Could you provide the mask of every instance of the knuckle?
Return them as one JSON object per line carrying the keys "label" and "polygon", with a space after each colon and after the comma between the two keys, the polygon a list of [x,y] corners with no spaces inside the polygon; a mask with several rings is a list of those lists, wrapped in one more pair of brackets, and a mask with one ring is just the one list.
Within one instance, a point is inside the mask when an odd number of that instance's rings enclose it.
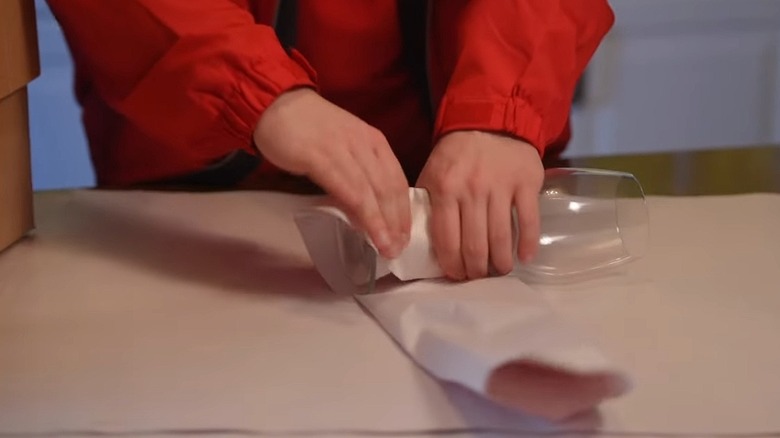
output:
{"label": "knuckle", "polygon": [[331,163],[330,158],[322,151],[314,148],[306,153],[300,154],[296,157],[296,161],[305,169],[304,173],[310,176],[314,176],[321,177]]}
{"label": "knuckle", "polygon": [[472,279],[482,278],[486,276],[488,272],[487,263],[480,262],[476,262],[469,265],[468,270],[468,277]]}
{"label": "knuckle", "polygon": [[370,215],[374,205],[370,200],[373,195],[366,187],[357,188],[349,187],[342,192],[340,201],[344,206],[345,208],[360,218],[363,219]]}
{"label": "knuckle", "polygon": [[458,178],[450,172],[448,172],[439,177],[434,179],[434,189],[440,194],[449,196],[453,196],[460,191],[460,182]]}
{"label": "knuckle", "polygon": [[375,151],[383,148],[386,146],[387,142],[386,138],[382,131],[369,125],[367,129],[366,135],[369,143]]}
{"label": "knuckle", "polygon": [[373,185],[372,190],[373,194],[380,200],[384,200],[393,196],[394,192],[390,185],[385,184],[380,181]]}
{"label": "knuckle", "polygon": [[383,219],[381,215],[378,211],[372,210],[365,210],[360,212],[358,216],[366,230],[373,234],[383,230],[384,228],[384,223]]}
{"label": "knuckle", "polygon": [[469,259],[475,260],[480,262],[487,259],[488,251],[487,246],[480,243],[472,243],[474,242],[464,244],[463,249],[463,254]]}
{"label": "knuckle", "polygon": [[399,167],[398,174],[397,178],[393,178],[392,184],[390,184],[393,190],[397,195],[402,196],[408,198],[409,183],[406,178],[402,170]]}
{"label": "knuckle", "polygon": [[499,231],[491,231],[490,236],[490,241],[493,246],[510,246],[512,240],[512,236],[509,230],[501,230]]}
{"label": "knuckle", "polygon": [[504,242],[511,242],[513,235],[512,213],[511,210],[506,212],[505,216],[498,217],[499,212],[494,212],[491,218],[491,221],[488,228],[488,238],[491,246],[504,244]]}
{"label": "knuckle", "polygon": [[475,173],[468,178],[466,186],[468,193],[474,197],[480,196],[487,192],[488,185],[485,178],[479,173]]}
{"label": "knuckle", "polygon": [[539,233],[539,220],[532,218],[528,218],[524,219],[519,219],[519,226],[521,233],[526,238],[534,239],[538,236],[534,236]]}
{"label": "knuckle", "polygon": [[532,212],[533,211],[524,210],[518,207],[517,214],[518,225],[526,229],[538,227],[539,223],[539,215]]}
{"label": "knuckle", "polygon": [[356,213],[361,213],[364,207],[363,202],[364,197],[359,190],[347,189],[342,192],[339,197],[341,202],[347,209]]}
{"label": "knuckle", "polygon": [[438,242],[436,242],[436,252],[437,256],[440,260],[449,261],[455,260],[458,255],[459,248],[457,242],[451,239],[438,239]]}

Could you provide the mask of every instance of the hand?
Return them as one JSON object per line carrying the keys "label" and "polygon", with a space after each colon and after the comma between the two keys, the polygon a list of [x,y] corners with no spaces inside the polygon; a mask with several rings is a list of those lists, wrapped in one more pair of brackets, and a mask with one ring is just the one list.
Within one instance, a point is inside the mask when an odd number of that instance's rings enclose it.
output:
{"label": "hand", "polygon": [[306,176],[319,185],[336,200],[358,227],[366,231],[383,256],[391,258],[398,256],[408,242],[411,224],[408,184],[399,163],[382,133],[346,111],[329,102],[310,89],[298,89],[281,94],[264,112],[254,132],[254,141],[263,156],[275,165],[294,174]]}
{"label": "hand", "polygon": [[510,273],[514,264],[512,241],[511,209],[514,204],[517,211],[520,236],[517,250],[518,258],[524,262],[530,261],[537,249],[539,234],[538,198],[544,176],[544,170],[537,150],[528,143],[501,135],[475,131],[458,131],[446,135],[437,143],[416,184],[429,190],[432,210],[431,229],[434,250],[441,267],[447,276],[456,280],[480,278],[488,275],[490,262],[500,274]]}

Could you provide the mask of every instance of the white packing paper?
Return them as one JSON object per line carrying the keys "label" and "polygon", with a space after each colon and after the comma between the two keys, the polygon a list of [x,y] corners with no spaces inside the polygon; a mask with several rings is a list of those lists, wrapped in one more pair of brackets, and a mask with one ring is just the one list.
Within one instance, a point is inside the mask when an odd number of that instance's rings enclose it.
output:
{"label": "white packing paper", "polygon": [[[36,193],[35,235],[0,254],[0,436],[156,436],[236,436],[527,436],[648,437],[777,436],[780,431],[780,349],[775,347],[780,329],[780,232],[780,194],[647,198],[653,232],[647,255],[618,273],[576,283],[533,285],[555,314],[631,374],[632,392],[600,405],[597,412],[552,424],[502,408],[458,384],[441,383],[412,362],[352,298],[332,293],[315,270],[291,217],[319,199],[262,192],[175,193],[85,190]],[[409,299],[411,282],[402,290],[375,297]],[[447,287],[437,289],[442,298],[456,295]],[[430,298],[437,292],[420,289],[419,295]],[[491,301],[488,289],[477,292]]]}
{"label": "white packing paper", "polygon": [[344,243],[345,239],[364,240],[363,234],[349,232],[349,221],[344,213],[333,207],[314,207],[296,215],[296,222],[314,264],[333,290],[340,293],[353,293],[360,277],[367,282],[371,274],[356,257],[376,257],[376,279],[391,273],[400,280],[427,279],[408,283],[389,282],[371,295],[357,294],[356,298],[411,358],[429,373],[442,380],[456,382],[495,402],[549,419],[562,419],[596,407],[604,400],[622,395],[629,389],[628,376],[608,361],[600,351],[554,314],[539,294],[515,277],[499,277],[457,284],[437,279],[443,276],[432,250],[429,232],[430,204],[426,190],[410,189],[412,212],[411,243],[397,259],[385,260],[374,251],[356,252],[357,256],[344,262],[344,245],[351,246],[361,242]]}
{"label": "white packing paper", "polygon": [[[298,228],[315,265],[334,291],[348,290],[351,286],[344,282],[354,281],[353,273],[348,273],[346,268],[340,264],[342,254],[339,248],[340,231],[343,227],[352,228],[346,214],[337,208],[330,206],[316,206],[297,213],[295,219]],[[409,192],[412,220],[409,244],[397,258],[390,260],[376,254],[372,254],[376,259],[375,278],[381,278],[390,274],[402,280],[407,280],[442,277],[443,275],[434,255],[429,233],[430,205],[428,193],[424,188],[410,188]],[[357,237],[375,248],[368,238],[355,231]]]}
{"label": "white packing paper", "polygon": [[422,367],[437,378],[458,383],[500,404],[521,410],[529,414],[557,420],[594,408],[604,400],[622,395],[629,389],[629,377],[617,368],[593,345],[554,314],[541,295],[514,277],[500,277],[461,283],[431,280],[418,281],[393,287],[375,294],[356,296],[358,300],[409,355]]}

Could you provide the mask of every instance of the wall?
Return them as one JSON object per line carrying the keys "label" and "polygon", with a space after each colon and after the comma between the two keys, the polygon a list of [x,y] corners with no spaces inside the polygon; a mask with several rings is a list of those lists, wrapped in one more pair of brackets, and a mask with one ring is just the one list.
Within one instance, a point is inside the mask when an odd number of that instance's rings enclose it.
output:
{"label": "wall", "polygon": [[586,97],[583,105],[573,115],[575,138],[568,152],[571,156],[725,147],[757,144],[780,143],[780,0],[611,0],[617,19],[616,25],[600,48],[591,65],[585,88]]}
{"label": "wall", "polygon": [[69,187],[89,187],[94,185],[94,176],[88,154],[86,141],[80,121],[80,111],[73,94],[73,67],[67,47],[59,27],[47,6],[43,0],[36,0],[42,75],[29,86],[30,110],[30,119],[33,177],[33,185],[36,190],[55,189]]}

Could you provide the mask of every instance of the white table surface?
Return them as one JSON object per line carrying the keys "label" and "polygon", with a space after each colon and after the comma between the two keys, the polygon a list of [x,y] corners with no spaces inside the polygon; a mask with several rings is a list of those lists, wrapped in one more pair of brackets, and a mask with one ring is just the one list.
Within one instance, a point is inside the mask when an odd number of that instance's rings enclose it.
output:
{"label": "white table surface", "polygon": [[461,437],[491,429],[499,436],[554,430],[581,430],[610,436],[676,434],[694,436],[780,433],[780,195],[686,198],[649,198],[652,234],[649,256],[616,275],[575,285],[537,286],[561,314],[579,326],[634,375],[636,388],[627,396],[563,425],[549,425],[497,408],[452,385],[439,383],[418,369],[351,299],[331,294],[311,266],[290,217],[292,212],[313,201],[309,198],[267,193],[172,194],[144,192],[73,191],[36,194],[37,232],[0,255],[0,436],[77,436],[95,432],[134,436],[204,435],[209,436],[271,436],[293,432],[335,436],[409,432],[462,431]]}

